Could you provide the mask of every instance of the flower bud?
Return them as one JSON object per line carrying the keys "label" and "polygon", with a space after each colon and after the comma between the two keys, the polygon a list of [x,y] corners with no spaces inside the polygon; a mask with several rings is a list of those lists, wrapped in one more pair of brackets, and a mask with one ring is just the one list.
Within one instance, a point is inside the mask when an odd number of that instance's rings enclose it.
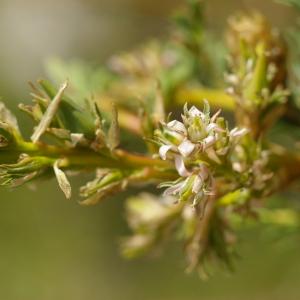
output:
{"label": "flower bud", "polygon": [[267,64],[270,66],[269,71],[275,75],[271,77],[271,91],[278,85],[285,86],[286,70],[286,61],[287,51],[286,46],[278,31],[271,27],[269,23],[264,16],[256,12],[252,13],[244,14],[237,14],[229,19],[229,27],[227,33],[227,43],[231,53],[231,56],[235,65],[241,64],[241,61],[245,59],[251,61],[256,54],[257,48],[258,45],[263,43],[265,48],[265,54],[267,58]]}

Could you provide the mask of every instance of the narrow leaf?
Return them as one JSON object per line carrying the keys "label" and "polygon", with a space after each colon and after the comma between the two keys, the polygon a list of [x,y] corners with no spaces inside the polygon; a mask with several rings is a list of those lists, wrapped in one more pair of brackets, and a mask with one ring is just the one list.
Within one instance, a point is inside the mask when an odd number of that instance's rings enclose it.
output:
{"label": "narrow leaf", "polygon": [[57,160],[54,164],[53,168],[58,182],[59,186],[65,195],[67,199],[70,199],[71,197],[71,186],[65,174],[59,167],[59,160]]}
{"label": "narrow leaf", "polygon": [[111,151],[113,150],[119,145],[120,141],[120,130],[118,120],[118,112],[116,107],[114,103],[112,106],[112,118],[111,123],[108,134],[108,146]]}
{"label": "narrow leaf", "polygon": [[0,102],[0,121],[5,123],[9,125],[11,127],[17,132],[19,133],[19,129],[16,117],[7,109],[4,103]]}
{"label": "narrow leaf", "polygon": [[39,124],[36,128],[32,136],[31,135],[31,140],[35,143],[37,142],[50,125],[52,121],[58,110],[60,102],[61,102],[63,94],[68,85],[68,82],[65,82],[61,87],[56,95],[49,105]]}

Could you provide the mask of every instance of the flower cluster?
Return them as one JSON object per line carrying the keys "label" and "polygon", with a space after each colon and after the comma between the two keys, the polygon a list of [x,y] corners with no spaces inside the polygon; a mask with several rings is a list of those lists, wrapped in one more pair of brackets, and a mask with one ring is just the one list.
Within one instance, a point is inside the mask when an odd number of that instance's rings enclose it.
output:
{"label": "flower cluster", "polygon": [[213,186],[214,179],[208,167],[204,164],[200,164],[196,169],[195,167],[193,172],[189,175],[185,177],[181,177],[177,180],[173,182],[167,182],[160,184],[160,187],[167,187],[162,196],[179,196],[179,201],[187,201],[191,199],[193,206],[197,205],[200,201],[208,196],[214,195]]}
{"label": "flower cluster", "polygon": [[259,145],[248,139],[246,148],[245,145],[237,145],[234,150],[230,158],[232,163],[232,167],[233,171],[237,173],[239,178],[240,179],[236,181],[239,182],[246,187],[250,187],[252,191],[257,192],[261,191],[267,194],[269,189],[272,188],[272,184],[270,184],[270,181],[273,177],[273,173],[268,167],[269,162],[270,158],[270,151],[264,149]]}
{"label": "flower cluster", "polygon": [[237,105],[235,112],[237,123],[244,127],[249,128],[253,137],[257,139],[284,113],[286,104],[290,93],[286,88],[286,81],[287,71],[286,66],[287,50],[284,40],[276,29],[272,28],[264,16],[257,13],[249,14],[238,14],[229,19],[229,29],[227,33],[227,41],[230,53],[230,63],[229,67],[230,73],[225,77],[228,84],[227,92],[235,99]]}
{"label": "flower cluster", "polygon": [[184,112],[182,116],[182,122],[175,120],[166,123],[162,123],[162,128],[156,131],[156,138],[160,144],[159,153],[161,159],[174,161],[176,169],[181,177],[177,181],[160,185],[168,188],[165,192],[166,195],[179,195],[179,200],[193,200],[193,204],[197,204],[202,198],[213,193],[212,188],[214,180],[209,165],[214,168],[219,166],[227,160],[227,155],[240,137],[244,136],[248,130],[235,128],[230,131],[227,124],[223,118],[219,117],[220,111],[216,112],[211,118],[209,103],[205,101],[203,113],[194,106],[189,109],[185,104]]}

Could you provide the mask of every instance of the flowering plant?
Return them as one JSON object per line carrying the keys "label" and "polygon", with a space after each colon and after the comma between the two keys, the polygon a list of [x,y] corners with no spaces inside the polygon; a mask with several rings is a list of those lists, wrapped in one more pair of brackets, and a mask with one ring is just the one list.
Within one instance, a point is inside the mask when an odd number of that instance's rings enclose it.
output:
{"label": "flowering plant", "polygon": [[[298,129],[300,112],[297,102],[299,95],[296,83],[299,75],[289,63],[289,58],[297,55],[297,49],[291,49],[278,31],[273,29],[265,18],[258,13],[238,14],[229,19],[226,36],[227,46],[216,39],[203,22],[203,2],[196,0],[188,0],[185,9],[174,17],[174,25],[167,39],[149,43],[132,52],[112,57],[107,64],[86,75],[80,65],[74,67],[85,76],[87,80],[78,84],[69,71],[70,79],[55,89],[57,81],[63,81],[65,73],[57,70],[68,70],[68,65],[57,61],[49,67],[53,83],[45,80],[39,81],[37,85],[31,84],[33,105],[20,104],[19,108],[30,116],[36,124],[30,139],[22,136],[16,117],[0,102],[0,185],[16,187],[22,184],[33,184],[40,178],[54,176],[66,198],[72,198],[72,188],[68,178],[72,175],[85,172],[95,172],[95,178],[80,188],[81,205],[94,205],[108,197],[132,187],[131,191],[143,190],[132,196],[126,201],[127,220],[133,234],[121,241],[121,252],[130,258],[156,250],[167,240],[174,236],[183,241],[189,271],[197,269],[203,275],[207,274],[207,262],[218,262],[231,268],[235,252],[236,237],[233,231],[243,226],[243,221],[251,219],[263,222],[267,220],[275,225],[299,227],[300,223],[299,213],[294,207],[272,210],[268,208],[266,198],[288,187],[300,178],[300,154],[296,147],[287,146],[275,139],[271,132],[281,122],[285,122]],[[216,46],[224,55],[219,59],[212,50]],[[153,193],[146,192],[146,186],[156,187]],[[123,143],[129,137],[133,143]],[[87,92],[93,93],[94,97],[87,97]],[[229,57],[229,63],[225,63],[225,57]],[[223,118],[220,108],[225,112]]]}

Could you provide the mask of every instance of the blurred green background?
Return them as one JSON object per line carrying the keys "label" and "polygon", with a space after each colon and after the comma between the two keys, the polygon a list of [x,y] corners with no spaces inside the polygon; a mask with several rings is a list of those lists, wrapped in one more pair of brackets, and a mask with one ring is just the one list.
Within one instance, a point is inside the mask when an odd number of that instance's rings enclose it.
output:
{"label": "blurred green background", "polygon": [[[109,200],[97,206],[88,208],[79,206],[75,198],[71,201],[66,201],[54,181],[41,182],[36,191],[23,187],[13,191],[0,189],[0,300],[71,300],[94,299],[152,300],[233,299],[300,299],[300,261],[299,240],[294,237],[281,240],[265,239],[263,229],[258,228],[242,236],[239,251],[241,256],[234,274],[218,273],[207,282],[201,282],[196,274],[184,275],[184,261],[178,245],[170,245],[162,257],[128,262],[120,258],[117,245],[119,237],[127,232],[122,208],[125,196]],[[57,56],[67,60],[79,58],[94,64],[103,62],[110,54],[127,49],[148,38],[164,35],[168,27],[166,16],[183,1],[177,0],[54,0],[50,1],[26,0],[0,0],[0,93],[7,106],[13,109],[17,103],[29,101],[27,81],[44,76],[44,62],[50,57]],[[270,1],[208,0],[207,5],[207,19],[210,26],[217,32],[224,28],[227,16],[240,8],[257,8],[263,12],[279,27],[287,25],[294,20],[295,14],[292,9],[277,5]],[[20,113],[16,112],[23,126],[24,119]]]}

